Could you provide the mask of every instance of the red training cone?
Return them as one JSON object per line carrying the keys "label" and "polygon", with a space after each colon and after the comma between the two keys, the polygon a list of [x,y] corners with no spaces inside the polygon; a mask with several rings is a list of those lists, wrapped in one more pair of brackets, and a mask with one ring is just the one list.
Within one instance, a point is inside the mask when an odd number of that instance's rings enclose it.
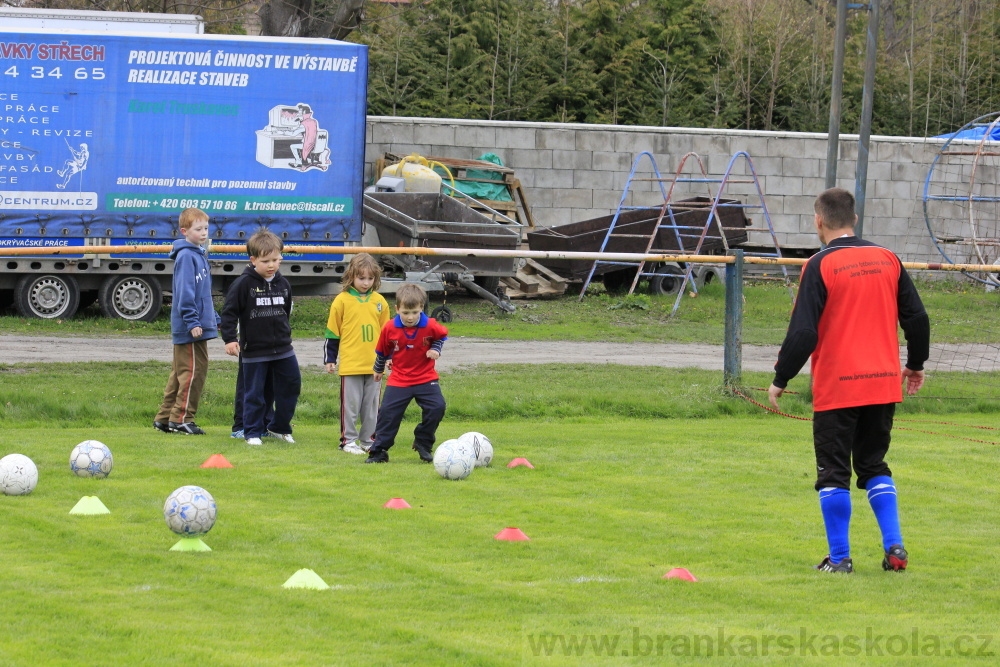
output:
{"label": "red training cone", "polygon": [[690,571],[685,568],[674,568],[661,577],[665,579],[677,579],[687,581],[696,582],[698,581],[694,575]]}
{"label": "red training cone", "polygon": [[402,498],[392,498],[382,506],[385,508],[392,509],[409,509],[412,507]]}
{"label": "red training cone", "polygon": [[507,541],[528,541],[530,538],[521,530],[515,527],[507,527],[494,536],[496,540]]}
{"label": "red training cone", "polygon": [[233,468],[232,464],[221,454],[214,454],[207,459],[200,467],[203,468]]}
{"label": "red training cone", "polygon": [[513,468],[521,466],[524,466],[530,469],[534,469],[534,466],[525,458],[518,457],[512,460],[507,466],[509,468]]}

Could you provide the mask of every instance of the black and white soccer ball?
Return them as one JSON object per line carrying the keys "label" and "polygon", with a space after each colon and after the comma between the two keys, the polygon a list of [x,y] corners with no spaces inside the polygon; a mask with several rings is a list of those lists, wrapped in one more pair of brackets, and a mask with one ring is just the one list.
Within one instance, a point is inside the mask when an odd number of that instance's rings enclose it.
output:
{"label": "black and white soccer ball", "polygon": [[0,491],[9,496],[30,494],[36,487],[38,480],[38,471],[33,461],[27,456],[14,453],[0,459]]}
{"label": "black and white soccer ball", "polygon": [[476,458],[475,467],[485,467],[490,465],[494,455],[494,450],[491,442],[489,438],[483,434],[478,432],[467,432],[460,436],[459,440],[466,442],[472,445]]}

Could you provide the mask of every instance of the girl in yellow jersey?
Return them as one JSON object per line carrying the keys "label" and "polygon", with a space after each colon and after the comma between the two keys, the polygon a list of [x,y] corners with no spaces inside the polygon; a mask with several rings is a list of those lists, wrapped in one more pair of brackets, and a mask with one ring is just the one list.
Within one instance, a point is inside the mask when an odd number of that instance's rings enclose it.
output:
{"label": "girl in yellow jersey", "polygon": [[341,380],[340,403],[340,449],[350,454],[365,455],[373,442],[379,403],[380,383],[374,379],[375,348],[381,328],[391,319],[388,303],[377,291],[380,285],[381,268],[372,256],[366,253],[359,253],[353,257],[343,277],[343,288],[331,305],[325,336],[326,340],[324,362],[329,373],[338,372]]}

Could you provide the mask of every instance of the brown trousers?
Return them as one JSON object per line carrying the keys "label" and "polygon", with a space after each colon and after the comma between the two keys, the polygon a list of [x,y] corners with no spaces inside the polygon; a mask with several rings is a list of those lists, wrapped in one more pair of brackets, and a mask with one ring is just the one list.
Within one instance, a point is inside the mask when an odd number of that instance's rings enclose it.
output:
{"label": "brown trousers", "polygon": [[171,422],[178,423],[186,423],[194,421],[202,391],[207,377],[208,359],[208,340],[186,344],[174,345],[172,369],[164,391],[164,399],[154,421],[164,423]]}

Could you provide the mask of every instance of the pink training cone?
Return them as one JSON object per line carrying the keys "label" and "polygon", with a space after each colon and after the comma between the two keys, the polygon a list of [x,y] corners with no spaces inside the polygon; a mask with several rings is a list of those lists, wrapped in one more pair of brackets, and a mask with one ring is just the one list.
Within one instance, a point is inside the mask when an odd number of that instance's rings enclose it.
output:
{"label": "pink training cone", "polygon": [[385,508],[392,509],[409,509],[412,507],[402,498],[392,498],[382,506]]}
{"label": "pink training cone", "polygon": [[677,579],[687,581],[696,582],[698,581],[694,575],[690,571],[685,568],[673,568],[665,574],[662,578],[667,579]]}
{"label": "pink training cone", "polygon": [[496,540],[505,541],[529,541],[530,538],[522,531],[518,528],[514,527],[507,527],[494,536]]}
{"label": "pink training cone", "polygon": [[507,468],[513,468],[521,466],[524,466],[530,469],[534,469],[534,466],[525,458],[518,457],[512,460],[507,466]]}
{"label": "pink training cone", "polygon": [[233,468],[232,464],[221,454],[214,454],[207,459],[200,467],[203,468]]}

